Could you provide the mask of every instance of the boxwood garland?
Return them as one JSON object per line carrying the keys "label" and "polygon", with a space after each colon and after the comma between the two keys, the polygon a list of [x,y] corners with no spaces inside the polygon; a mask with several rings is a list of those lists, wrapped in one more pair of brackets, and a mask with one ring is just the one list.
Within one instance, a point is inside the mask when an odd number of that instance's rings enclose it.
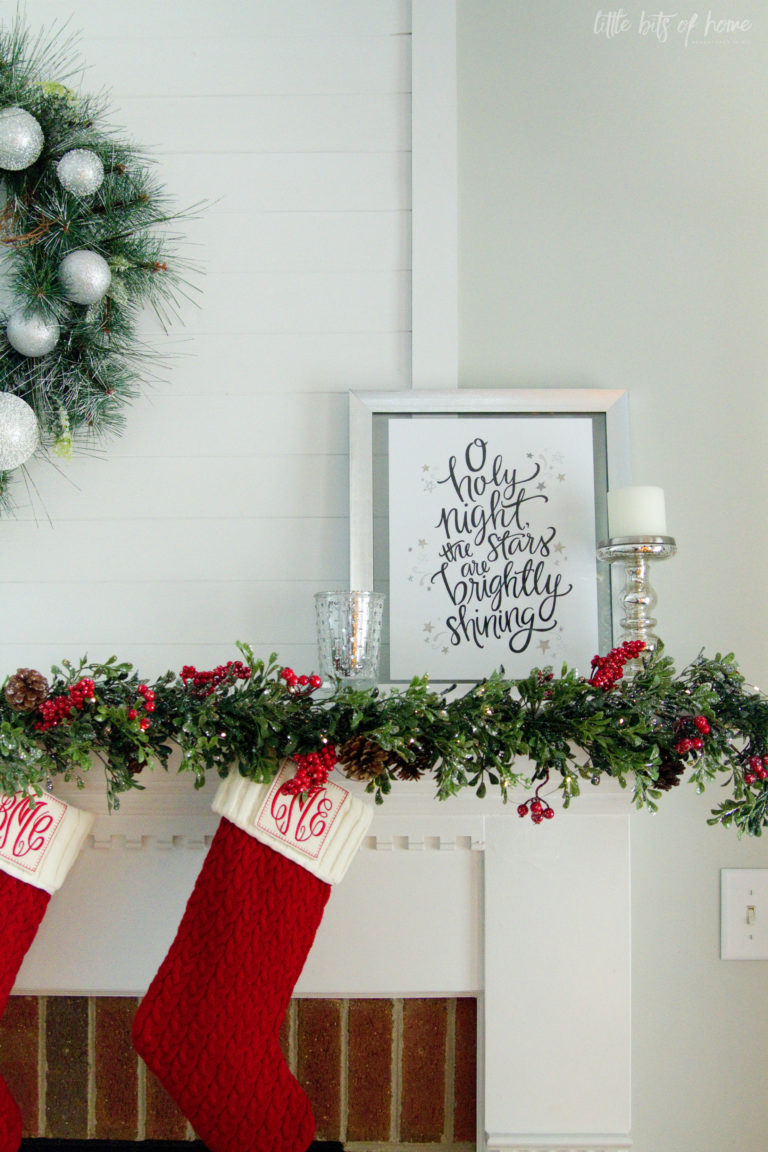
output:
{"label": "boxwood garland", "polygon": [[610,776],[632,790],[635,806],[655,810],[661,796],[685,774],[699,792],[716,780],[729,790],[708,820],[759,837],[768,818],[768,698],[746,683],[733,656],[699,657],[679,673],[661,649],[641,657],[639,669],[631,680],[586,679],[572,669],[534,669],[522,679],[509,680],[499,671],[459,694],[432,688],[425,677],[416,677],[402,690],[359,689],[339,685],[316,693],[317,681],[282,669],[274,653],[266,663],[240,643],[240,659],[203,673],[190,666],[148,682],[130,665],[113,658],[105,663],[67,662],[52,669],[50,683],[32,669],[7,677],[0,701],[0,787],[5,793],[30,788],[39,793],[58,776],[81,784],[95,762],[104,765],[108,803],[118,808],[120,793],[143,786],[142,769],[155,763],[167,769],[174,747],[180,750],[180,766],[199,788],[212,773],[222,777],[234,770],[255,781],[271,781],[285,756],[304,756],[331,744],[338,751],[355,747],[357,764],[340,765],[341,771],[367,780],[367,789],[380,803],[394,786],[426,773],[434,780],[437,799],[443,800],[469,788],[482,798],[490,785],[506,800],[519,787],[559,786],[566,808],[587,780],[593,785]]}
{"label": "boxwood garland", "polygon": [[[62,83],[83,69],[75,54],[76,38],[57,33],[32,37],[19,18],[9,30],[0,30],[0,111],[14,115],[20,110],[36,119],[44,141],[39,157],[22,169],[0,168],[0,247],[4,286],[11,299],[0,317],[0,393],[9,393],[29,403],[38,419],[41,457],[70,457],[74,445],[92,449],[105,435],[121,429],[126,405],[156,370],[157,353],[138,338],[135,325],[145,305],[151,306],[165,328],[188,293],[190,265],[176,255],[175,238],[164,226],[194,215],[195,210],[176,212],[144,152],[107,125],[105,98],[79,94]],[[72,291],[61,272],[63,260],[74,251],[107,263],[110,281],[105,295],[93,303],[73,302]],[[7,323],[14,314],[41,318],[42,323],[59,327],[59,340],[47,354],[23,354],[6,336]],[[73,152],[104,168],[103,182],[92,192],[65,179],[58,162]],[[15,471],[0,472],[0,509],[13,505],[8,485]]]}

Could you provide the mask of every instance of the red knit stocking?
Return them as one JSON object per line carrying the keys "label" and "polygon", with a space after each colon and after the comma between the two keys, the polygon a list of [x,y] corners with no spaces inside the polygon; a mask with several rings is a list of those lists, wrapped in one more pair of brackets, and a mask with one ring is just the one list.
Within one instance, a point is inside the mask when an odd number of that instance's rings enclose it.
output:
{"label": "red knit stocking", "polygon": [[[0,908],[2,912],[2,932],[0,936],[0,1013],[1,1017],[22,962],[35,936],[50,899],[50,894],[0,870]],[[19,1110],[4,1081],[0,1077],[0,1152],[17,1152],[20,1144],[22,1125]]]}
{"label": "red knit stocking", "polygon": [[134,1025],[134,1043],[140,1055],[164,1085],[212,1152],[306,1152],[315,1128],[308,1100],[286,1067],[277,1041],[280,1025],[323,914],[331,887],[230,823],[222,820],[195,886],[173,944],[140,1007]]}
{"label": "red knit stocking", "polygon": [[257,785],[237,777],[225,781],[213,806],[222,817],[173,943],[138,1010],[133,1031],[135,1047],[212,1152],[306,1152],[313,1139],[315,1126],[309,1102],[287,1067],[279,1047],[278,1035],[291,995],[313,941],[331,890],[329,882],[341,878],[371,818],[367,806],[332,784],[309,801],[279,792],[279,785]]}
{"label": "red knit stocking", "polygon": [[[91,826],[93,817],[51,796],[41,796],[31,808],[28,794],[4,795],[0,793],[0,1015],[4,1010],[21,964],[35,936],[52,894],[60,887],[79,852]],[[0,1078],[0,1152],[18,1152],[22,1128],[19,1110],[4,1082]]]}

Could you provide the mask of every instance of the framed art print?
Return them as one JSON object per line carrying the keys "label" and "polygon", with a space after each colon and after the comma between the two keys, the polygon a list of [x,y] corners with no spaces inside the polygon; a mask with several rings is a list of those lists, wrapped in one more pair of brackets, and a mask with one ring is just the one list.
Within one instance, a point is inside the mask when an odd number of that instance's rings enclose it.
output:
{"label": "framed art print", "polygon": [[527,674],[531,668],[563,663],[586,670],[593,654],[607,646],[611,633],[609,573],[595,556],[597,542],[606,536],[606,490],[628,482],[626,394],[608,390],[457,391],[447,393],[355,393],[350,397],[351,523],[351,588],[384,591],[388,596],[383,641],[383,679],[396,684],[424,672],[437,682],[477,681],[499,667],[512,679]]}

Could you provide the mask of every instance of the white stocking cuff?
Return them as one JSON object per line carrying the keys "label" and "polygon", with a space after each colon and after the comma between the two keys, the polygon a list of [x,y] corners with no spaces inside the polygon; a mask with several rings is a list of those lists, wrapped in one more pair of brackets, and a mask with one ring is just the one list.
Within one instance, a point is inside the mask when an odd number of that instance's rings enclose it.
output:
{"label": "white stocking cuff", "polygon": [[82,811],[49,794],[36,797],[31,793],[19,792],[11,795],[0,793],[0,869],[17,878],[52,894],[60,888],[79,853],[95,819],[93,814]]}
{"label": "white stocking cuff", "polygon": [[272,783],[254,783],[234,772],[220,785],[212,804],[213,810],[247,833],[293,861],[327,883],[334,884],[343,878],[367,831],[373,815],[373,808],[331,780],[315,794],[304,799],[281,791],[282,785],[294,775],[296,765],[288,759]]}

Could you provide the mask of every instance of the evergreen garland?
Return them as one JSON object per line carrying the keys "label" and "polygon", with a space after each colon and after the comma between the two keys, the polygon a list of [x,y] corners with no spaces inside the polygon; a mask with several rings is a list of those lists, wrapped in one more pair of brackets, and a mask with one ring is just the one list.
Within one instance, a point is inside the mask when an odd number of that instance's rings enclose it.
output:
{"label": "evergreen garland", "polygon": [[109,803],[118,808],[120,793],[141,786],[141,770],[155,762],[167,768],[174,746],[181,750],[180,766],[200,788],[210,772],[224,777],[234,769],[253,781],[272,781],[285,757],[304,759],[328,747],[350,758],[338,767],[350,777],[367,780],[367,789],[380,803],[393,788],[428,773],[440,800],[471,788],[481,799],[492,786],[507,800],[516,788],[537,786],[546,780],[559,785],[566,808],[587,781],[595,785],[607,776],[632,789],[635,806],[655,810],[661,796],[686,773],[699,792],[716,779],[730,790],[709,820],[759,837],[768,819],[768,698],[746,684],[732,656],[700,657],[678,673],[662,651],[642,655],[632,679],[581,678],[573,669],[534,669],[524,678],[509,681],[498,671],[460,695],[431,688],[424,676],[401,690],[358,689],[339,685],[318,695],[318,680],[281,669],[274,653],[265,664],[246,645],[238,645],[242,658],[204,673],[190,666],[147,683],[131,665],[112,659],[103,664],[67,663],[52,669],[51,684],[33,669],[22,669],[6,679],[0,702],[0,789],[8,794],[28,787],[39,793],[57,776],[82,783],[94,760],[104,765]]}
{"label": "evergreen garland", "polygon": [[[105,99],[78,94],[64,84],[82,67],[73,58],[73,39],[55,35],[49,43],[42,33],[34,40],[19,19],[9,31],[0,30],[0,110],[24,109],[41,127],[45,143],[37,160],[21,170],[0,169],[0,238],[3,278],[11,296],[0,319],[0,392],[13,394],[31,405],[40,426],[40,455],[70,457],[73,446],[91,446],[122,427],[125,404],[134,396],[157,354],[137,340],[134,327],[143,308],[149,304],[165,327],[188,289],[184,277],[190,268],[174,254],[173,237],[157,229],[179,219],[143,152],[105,125]],[[61,261],[70,253],[85,250],[107,261],[111,279],[106,295],[94,304],[73,303],[60,276]],[[60,337],[53,350],[41,356],[22,355],[5,337],[8,318],[20,311],[60,325]],[[68,192],[56,168],[60,160],[74,150],[85,150],[102,161],[104,180],[92,194]],[[9,472],[0,472],[0,507],[9,508]]]}

